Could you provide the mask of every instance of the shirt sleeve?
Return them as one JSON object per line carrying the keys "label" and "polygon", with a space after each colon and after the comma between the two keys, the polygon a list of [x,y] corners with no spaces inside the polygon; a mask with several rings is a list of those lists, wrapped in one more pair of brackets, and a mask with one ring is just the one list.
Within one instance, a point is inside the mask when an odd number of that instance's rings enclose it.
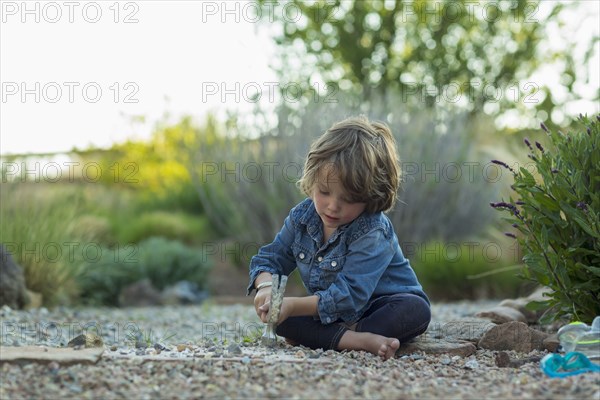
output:
{"label": "shirt sleeve", "polygon": [[296,268],[295,260],[292,251],[291,246],[294,240],[294,229],[291,214],[286,217],[282,228],[275,238],[273,242],[260,248],[257,255],[252,257],[249,270],[249,284],[247,290],[249,296],[254,289],[254,281],[261,272],[269,272],[273,274],[288,275]]}
{"label": "shirt sleeve", "polygon": [[390,264],[395,253],[390,240],[386,238],[382,229],[377,229],[370,232],[351,243],[343,267],[332,284],[326,290],[322,290],[315,293],[319,297],[318,306],[319,319],[326,324],[332,323],[340,318],[349,311],[354,312],[365,306],[371,297],[381,277]]}

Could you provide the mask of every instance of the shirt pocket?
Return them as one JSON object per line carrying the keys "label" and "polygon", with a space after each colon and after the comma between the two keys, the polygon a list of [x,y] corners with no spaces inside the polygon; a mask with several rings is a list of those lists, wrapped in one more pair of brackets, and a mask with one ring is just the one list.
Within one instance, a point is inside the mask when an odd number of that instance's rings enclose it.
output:
{"label": "shirt pocket", "polygon": [[345,261],[345,256],[333,256],[329,257],[325,257],[320,261],[317,259],[319,267],[319,282],[322,289],[324,290],[330,286],[336,279],[338,274],[343,268]]}

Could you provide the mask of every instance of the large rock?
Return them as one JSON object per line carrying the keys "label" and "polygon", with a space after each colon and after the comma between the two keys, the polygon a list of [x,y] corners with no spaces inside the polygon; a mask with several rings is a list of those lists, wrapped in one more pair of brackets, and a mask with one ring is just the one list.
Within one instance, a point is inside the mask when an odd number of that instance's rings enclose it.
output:
{"label": "large rock", "polygon": [[173,285],[166,287],[161,294],[161,303],[167,305],[176,305],[201,304],[208,296],[208,292],[200,290],[197,284],[189,281],[179,281]]}
{"label": "large rock", "polygon": [[506,299],[499,303],[499,307],[509,307],[514,309],[520,312],[525,318],[527,323],[532,324],[537,322],[539,318],[537,311],[530,310],[526,307],[530,300],[528,300],[525,298],[519,298],[517,299]]}
{"label": "large rock", "polygon": [[13,309],[22,309],[28,302],[28,298],[26,290],[24,274],[22,269],[14,260],[3,244],[0,244],[0,306],[6,305]]}
{"label": "large rock", "polygon": [[435,339],[443,339],[449,341],[468,341],[476,344],[489,329],[493,328],[496,324],[486,319],[476,318],[464,318],[450,321],[440,324],[434,324],[429,327],[427,334],[431,336]]}
{"label": "large rock", "polygon": [[497,324],[502,324],[508,322],[514,321],[527,322],[526,317],[518,310],[511,307],[500,306],[496,306],[491,309],[480,312],[476,314],[477,317],[490,319],[493,322]]}
{"label": "large rock", "polygon": [[421,351],[427,354],[447,354],[456,355],[464,357],[470,356],[471,354],[475,353],[476,349],[475,345],[469,342],[463,341],[452,341],[441,339],[434,339],[422,336],[409,342],[401,344],[397,354],[403,355],[404,354],[410,354]]}
{"label": "large rock", "polygon": [[161,304],[161,293],[154,287],[149,279],[145,277],[145,279],[138,281],[123,288],[120,293],[119,298],[119,305],[125,307],[139,307],[159,305]]}
{"label": "large rock", "polygon": [[533,350],[543,350],[547,347],[544,341],[548,338],[549,334],[533,329],[529,328],[525,323],[513,321],[495,327],[486,332],[478,344],[478,347],[485,349],[501,351],[502,350],[512,350],[525,353],[529,353]]}
{"label": "large rock", "polygon": [[0,349],[0,363],[8,362],[21,363],[33,362],[44,363],[56,362],[62,365],[69,365],[81,363],[84,364],[94,364],[98,362],[103,352],[103,348],[88,348],[79,350],[75,350],[71,348],[49,348],[36,346],[8,347],[2,346]]}

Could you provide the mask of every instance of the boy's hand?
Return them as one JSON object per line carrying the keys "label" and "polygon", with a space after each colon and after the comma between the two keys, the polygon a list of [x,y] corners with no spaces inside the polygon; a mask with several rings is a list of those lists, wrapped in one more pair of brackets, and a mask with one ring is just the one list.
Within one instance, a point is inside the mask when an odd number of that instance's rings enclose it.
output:
{"label": "boy's hand", "polygon": [[[294,303],[295,298],[291,297],[286,297],[282,301],[281,307],[277,324],[279,324],[286,320],[289,317],[293,315]],[[261,316],[261,320],[266,323],[267,319],[268,312],[270,308],[270,300],[264,304],[257,309],[264,313],[264,320]]]}
{"label": "boy's hand", "polygon": [[254,304],[257,315],[263,323],[267,323],[267,318],[271,297],[271,287],[266,287],[259,290],[255,296],[254,300]]}
{"label": "boy's hand", "polygon": [[[304,297],[284,297],[281,306],[278,322],[278,324],[281,323],[291,316],[314,316],[318,315],[317,307],[318,301],[318,296],[314,295]],[[266,323],[270,304],[271,292],[271,288],[262,288],[255,298],[255,306],[257,314],[262,322]],[[261,293],[264,291],[269,293]]]}
{"label": "boy's hand", "polygon": [[278,324],[282,323],[284,321],[289,317],[293,315],[294,306],[294,302],[295,298],[291,297],[288,297],[283,299],[278,320]]}

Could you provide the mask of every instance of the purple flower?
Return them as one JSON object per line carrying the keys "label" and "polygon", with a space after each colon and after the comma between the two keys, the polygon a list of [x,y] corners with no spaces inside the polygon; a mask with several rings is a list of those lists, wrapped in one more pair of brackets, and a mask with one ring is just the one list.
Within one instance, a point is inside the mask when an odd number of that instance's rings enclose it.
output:
{"label": "purple flower", "polygon": [[515,204],[520,205],[525,205],[525,202],[524,202],[520,200],[518,201],[516,201]]}
{"label": "purple flower", "polygon": [[537,148],[543,153],[544,151],[544,149],[540,143],[536,141],[535,143]]}
{"label": "purple flower", "polygon": [[517,238],[515,234],[514,236],[514,234],[509,232],[505,232],[504,235],[505,235],[512,238],[516,239]]}
{"label": "purple flower", "polygon": [[519,216],[520,212],[515,205],[505,202],[498,202],[496,203],[490,203],[490,206],[496,209],[499,208],[505,208],[511,210],[514,214],[515,216]]}
{"label": "purple flower", "polygon": [[491,160],[492,163],[499,165],[509,170],[514,173],[515,172],[510,166],[503,162],[498,160]]}
{"label": "purple flower", "polygon": [[577,208],[578,208],[584,211],[587,211],[588,207],[587,206],[584,202],[578,202],[577,204]]}
{"label": "purple flower", "polygon": [[514,223],[511,225],[515,228],[518,228],[518,224]]}
{"label": "purple flower", "polygon": [[540,126],[545,132],[549,133],[549,131],[545,124],[542,122],[541,124],[540,122]]}
{"label": "purple flower", "polygon": [[535,161],[537,161],[537,158],[533,155],[529,154],[528,157],[529,158]]}
{"label": "purple flower", "polygon": [[554,168],[550,171],[554,174],[559,173],[559,170],[558,170]]}
{"label": "purple flower", "polygon": [[533,149],[528,139],[526,138],[525,137],[524,141],[526,145],[527,145],[529,149],[533,151]]}
{"label": "purple flower", "polygon": [[587,133],[590,137],[591,135],[591,130],[589,126],[587,129]]}
{"label": "purple flower", "polygon": [[596,115],[598,116],[596,117],[599,122],[600,122],[600,115]]}

